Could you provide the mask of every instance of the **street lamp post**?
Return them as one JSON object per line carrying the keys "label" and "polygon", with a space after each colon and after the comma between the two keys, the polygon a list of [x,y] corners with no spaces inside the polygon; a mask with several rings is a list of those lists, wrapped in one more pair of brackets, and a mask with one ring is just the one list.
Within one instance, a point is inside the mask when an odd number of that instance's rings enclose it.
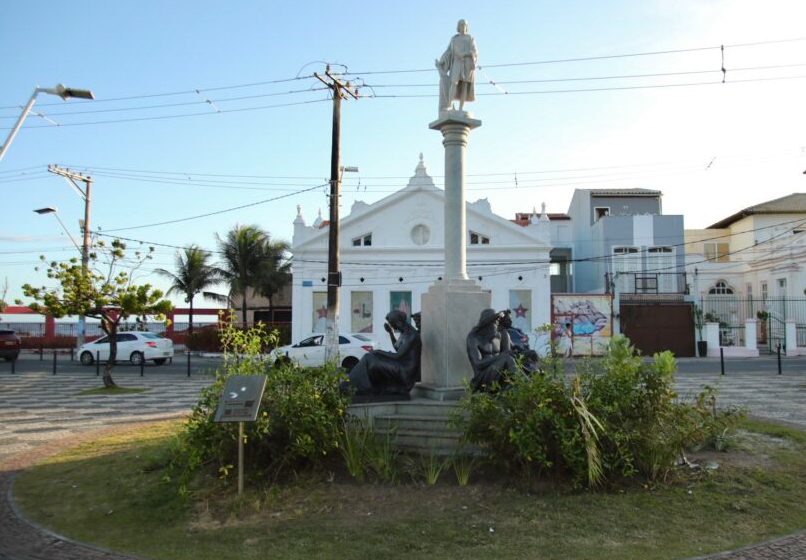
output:
{"label": "street lamp post", "polygon": [[23,109],[22,113],[15,124],[12,128],[4,144],[0,148],[0,160],[2,160],[8,148],[18,133],[23,123],[30,112],[34,104],[39,93],[44,93],[59,96],[65,101],[69,98],[94,99],[93,93],[89,90],[70,88],[58,83],[54,88],[35,88],[29,100]]}

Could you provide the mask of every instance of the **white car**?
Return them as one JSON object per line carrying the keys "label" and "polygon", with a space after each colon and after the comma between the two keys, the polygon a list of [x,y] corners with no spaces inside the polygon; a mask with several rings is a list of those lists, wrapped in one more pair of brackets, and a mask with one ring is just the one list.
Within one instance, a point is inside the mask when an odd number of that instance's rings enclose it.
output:
{"label": "white car", "polygon": [[[283,346],[275,349],[271,354],[272,359],[289,360],[302,366],[324,366],[325,356],[324,335],[318,334],[304,339],[297,344]],[[363,334],[358,333],[349,335],[343,334],[339,335],[339,353],[340,365],[349,372],[356,365],[365,354],[375,348],[375,341]]]}
{"label": "white car", "polygon": [[[157,365],[161,365],[174,355],[173,342],[154,333],[139,331],[118,332],[116,336],[117,344],[117,361],[130,361],[133,365],[138,365],[147,360],[153,360]],[[79,348],[78,353],[80,361],[83,365],[90,365],[94,363],[97,357],[100,361],[108,361],[110,352],[109,336],[105,336],[97,340],[84,344]]]}

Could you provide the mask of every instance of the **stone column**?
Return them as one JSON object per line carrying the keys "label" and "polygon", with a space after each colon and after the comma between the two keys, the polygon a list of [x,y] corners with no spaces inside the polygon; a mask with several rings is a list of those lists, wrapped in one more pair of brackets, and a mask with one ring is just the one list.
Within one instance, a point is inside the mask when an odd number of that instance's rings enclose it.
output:
{"label": "stone column", "polygon": [[466,265],[466,241],[467,237],[466,220],[466,206],[464,186],[464,169],[465,151],[471,130],[480,126],[482,121],[472,118],[465,111],[446,111],[441,113],[439,119],[429,124],[429,128],[440,131],[443,136],[443,143],[445,150],[445,185],[444,222],[445,277],[448,281],[455,280],[467,280]]}
{"label": "stone column", "polygon": [[444,251],[445,271],[442,281],[431,286],[421,299],[422,338],[422,381],[416,389],[416,395],[441,400],[458,399],[463,393],[463,383],[473,376],[466,348],[466,338],[472,327],[476,324],[483,309],[490,307],[490,294],[482,291],[479,285],[468,278],[466,270],[466,206],[464,188],[464,159],[470,131],[480,126],[482,121],[472,118],[467,112],[450,110],[441,112],[438,120],[430,123],[429,128],[442,132],[445,151]]}
{"label": "stone column", "polygon": [[757,350],[757,319],[746,319],[745,324],[745,347],[751,350]]}
{"label": "stone column", "polygon": [[707,353],[707,357],[719,357],[720,353],[719,323],[713,322],[707,322],[705,325],[705,336],[708,348]]}
{"label": "stone column", "polygon": [[786,355],[796,356],[800,354],[797,347],[797,322],[793,319],[787,319],[785,323],[785,341]]}

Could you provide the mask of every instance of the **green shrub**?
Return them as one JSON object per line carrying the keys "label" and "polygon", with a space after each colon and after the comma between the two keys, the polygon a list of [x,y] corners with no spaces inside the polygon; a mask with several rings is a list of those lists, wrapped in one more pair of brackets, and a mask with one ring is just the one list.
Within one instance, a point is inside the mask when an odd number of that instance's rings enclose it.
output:
{"label": "green shrub", "polygon": [[530,376],[520,373],[512,376],[508,386],[499,392],[470,394],[459,404],[462,412],[455,420],[463,430],[467,441],[484,448],[490,460],[511,472],[530,473],[562,472],[570,475],[575,484],[593,486],[602,481],[640,475],[653,479],[665,476],[686,448],[724,444],[741,416],[734,410],[716,411],[714,392],[708,388],[691,403],[680,403],[673,389],[676,362],[670,352],[656,354],[651,362],[645,362],[624,336],[614,336],[602,360],[582,362],[575,377],[568,382],[554,358],[544,360],[540,373]]}
{"label": "green shrub", "polygon": [[214,383],[202,391],[201,397],[191,414],[180,437],[180,444],[173,458],[174,474],[182,491],[200,467],[206,466],[228,475],[229,466],[237,463],[237,423],[213,423],[221,392],[230,375],[262,375],[266,377],[266,384],[257,421],[245,423],[245,458],[250,470],[262,472],[274,479],[284,472],[317,465],[330,457],[339,447],[343,431],[343,418],[349,399],[338,390],[344,377],[333,367],[300,368],[291,364],[269,364],[260,352],[262,348],[276,343],[276,335],[266,333],[262,325],[244,330],[228,326],[221,331],[222,347],[225,353],[223,365],[217,373]]}

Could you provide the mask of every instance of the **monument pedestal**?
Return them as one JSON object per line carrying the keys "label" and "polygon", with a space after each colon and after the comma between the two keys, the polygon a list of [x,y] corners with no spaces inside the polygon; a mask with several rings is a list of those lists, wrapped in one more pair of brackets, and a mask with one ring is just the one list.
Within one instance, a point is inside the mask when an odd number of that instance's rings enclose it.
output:
{"label": "monument pedestal", "polygon": [[471,280],[461,280],[432,285],[422,297],[421,317],[423,350],[421,360],[422,381],[414,390],[414,395],[437,400],[458,400],[465,392],[464,384],[472,378],[473,372],[466,350],[466,338],[471,328],[476,324],[483,309],[490,307],[491,296]]}

